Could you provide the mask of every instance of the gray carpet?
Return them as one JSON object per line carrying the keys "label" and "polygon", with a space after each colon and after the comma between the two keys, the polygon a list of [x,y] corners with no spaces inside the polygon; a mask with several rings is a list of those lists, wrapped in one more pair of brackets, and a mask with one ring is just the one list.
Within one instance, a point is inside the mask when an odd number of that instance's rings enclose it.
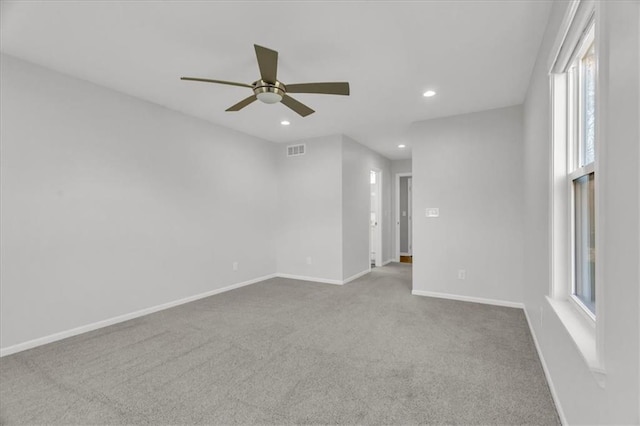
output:
{"label": "gray carpet", "polygon": [[414,296],[410,295],[411,265],[391,264],[344,286],[279,279],[273,279],[0,359],[0,420],[7,424],[434,424],[558,424],[558,418],[522,310]]}

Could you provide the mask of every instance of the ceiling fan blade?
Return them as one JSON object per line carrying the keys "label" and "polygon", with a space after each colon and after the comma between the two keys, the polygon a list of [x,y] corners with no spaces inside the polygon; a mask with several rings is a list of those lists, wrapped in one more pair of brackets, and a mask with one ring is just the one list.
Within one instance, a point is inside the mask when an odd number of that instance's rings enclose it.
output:
{"label": "ceiling fan blade", "polygon": [[262,80],[263,80],[269,83],[275,83],[276,81],[278,57],[278,52],[258,45],[254,45],[255,51]]}
{"label": "ceiling fan blade", "polygon": [[349,95],[350,93],[349,82],[323,82],[321,83],[312,83],[290,84],[286,84],[286,91],[289,93],[310,93],[321,94],[344,95]]}
{"label": "ceiling fan blade", "polygon": [[244,99],[236,104],[225,110],[227,111],[238,111],[252,103],[257,100],[257,99],[256,95],[253,95],[249,97]]}
{"label": "ceiling fan blade", "polygon": [[205,79],[201,78],[185,77],[181,77],[181,80],[194,81],[202,82],[215,83],[229,85],[244,87],[253,88],[253,86],[248,84],[242,83],[234,82],[219,80]]}
{"label": "ceiling fan blade", "polygon": [[285,94],[280,103],[282,103],[300,115],[300,116],[305,117],[315,112],[314,110],[305,105],[291,97]]}

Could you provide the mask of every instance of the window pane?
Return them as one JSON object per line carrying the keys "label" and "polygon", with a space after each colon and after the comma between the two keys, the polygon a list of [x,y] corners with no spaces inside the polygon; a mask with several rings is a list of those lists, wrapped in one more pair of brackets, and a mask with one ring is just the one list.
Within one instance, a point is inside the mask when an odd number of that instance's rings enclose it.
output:
{"label": "window pane", "polygon": [[595,315],[595,255],[595,207],[594,184],[594,172],[574,180],[575,208],[575,282],[574,295]]}
{"label": "window pane", "polygon": [[596,81],[595,70],[595,46],[593,43],[585,55],[582,59],[583,91],[583,118],[583,137],[581,143],[581,166],[593,163],[595,158],[595,85]]}

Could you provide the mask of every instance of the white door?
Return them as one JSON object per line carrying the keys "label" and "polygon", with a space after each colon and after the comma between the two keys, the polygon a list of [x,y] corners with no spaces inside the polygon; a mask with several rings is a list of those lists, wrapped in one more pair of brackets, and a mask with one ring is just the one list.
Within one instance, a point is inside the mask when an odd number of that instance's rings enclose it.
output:
{"label": "white door", "polygon": [[408,178],[407,181],[408,185],[407,186],[408,190],[407,192],[407,196],[408,210],[407,208],[408,224],[407,228],[408,230],[408,234],[407,238],[408,244],[408,254],[412,257],[412,178]]}
{"label": "white door", "polygon": [[370,211],[370,215],[369,219],[370,223],[370,264],[373,266],[382,266],[382,256],[381,219],[381,171],[371,170],[370,173],[370,190],[371,196]]}

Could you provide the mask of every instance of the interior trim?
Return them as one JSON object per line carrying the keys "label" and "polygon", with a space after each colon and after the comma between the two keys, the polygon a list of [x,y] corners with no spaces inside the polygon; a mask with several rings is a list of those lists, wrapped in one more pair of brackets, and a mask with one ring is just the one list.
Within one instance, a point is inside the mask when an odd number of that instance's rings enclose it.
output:
{"label": "interior trim", "polygon": [[440,298],[461,301],[485,304],[491,305],[508,307],[524,309],[524,304],[520,302],[515,302],[502,300],[482,298],[470,296],[459,295],[427,291],[417,290],[412,290],[412,295]]}
{"label": "interior trim", "polygon": [[524,312],[533,341],[545,375],[550,391],[553,400],[559,417],[562,425],[568,425],[568,423],[561,404],[554,384],[545,359],[542,352],[534,329],[527,310],[525,306]]}

